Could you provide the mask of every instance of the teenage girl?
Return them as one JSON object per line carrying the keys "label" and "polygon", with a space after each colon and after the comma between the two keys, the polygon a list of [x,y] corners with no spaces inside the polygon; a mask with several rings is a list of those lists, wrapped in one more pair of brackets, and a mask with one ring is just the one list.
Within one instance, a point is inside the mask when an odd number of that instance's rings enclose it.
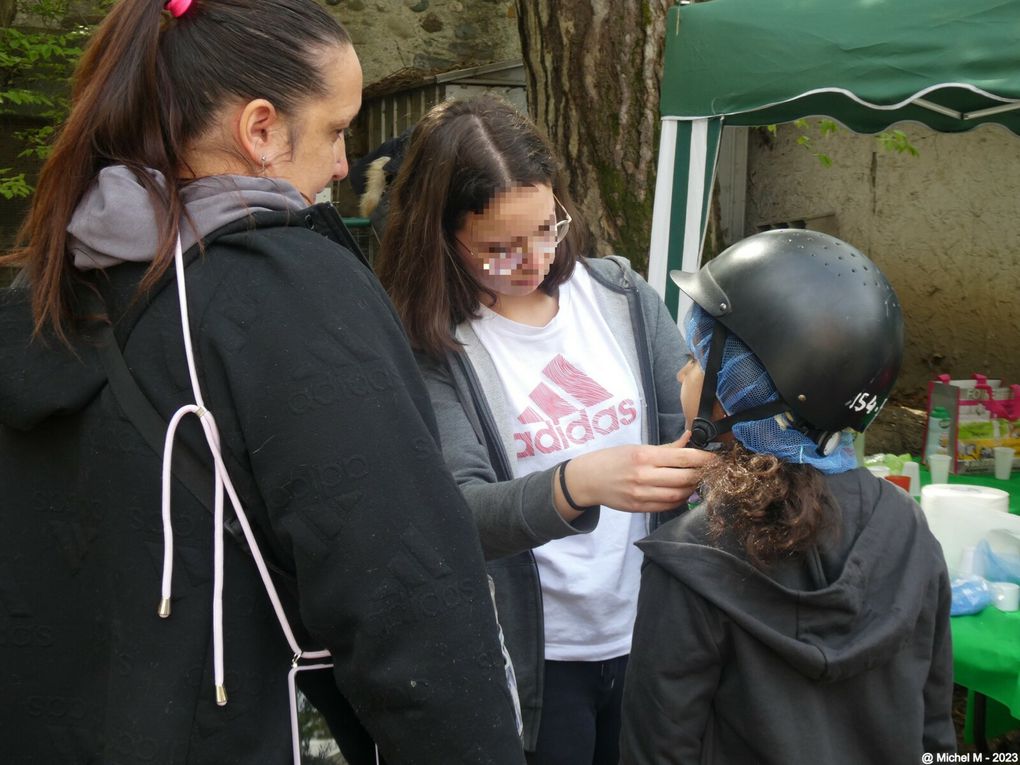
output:
{"label": "teenage girl", "polygon": [[677,327],[654,291],[621,258],[591,259],[586,231],[571,202],[559,161],[533,124],[504,101],[487,97],[441,104],[426,115],[413,132],[395,185],[378,270],[421,361],[438,419],[444,454],[472,509],[495,585],[499,616],[515,666],[524,718],[524,743],[530,763],[617,764],[620,700],[630,647],[640,570],[640,553],[634,546],[664,512],[683,506],[710,454],[669,445],[684,431],[676,373],[688,358]]}

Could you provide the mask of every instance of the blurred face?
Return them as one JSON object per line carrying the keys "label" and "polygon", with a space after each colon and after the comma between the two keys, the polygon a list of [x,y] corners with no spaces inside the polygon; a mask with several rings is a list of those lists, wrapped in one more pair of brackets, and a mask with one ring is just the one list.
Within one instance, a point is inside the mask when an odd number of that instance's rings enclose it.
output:
{"label": "blurred face", "polygon": [[[691,424],[698,415],[701,395],[705,377],[704,370],[695,358],[691,357],[688,362],[677,374],[677,379],[681,386],[681,392],[680,396],[682,411],[689,430]],[[712,412],[712,419],[717,421],[725,417],[726,413],[717,398],[713,403]],[[719,438],[724,442],[732,442],[732,434],[726,433]]]}
{"label": "blurred face", "polygon": [[292,140],[288,148],[278,156],[270,158],[268,175],[284,179],[293,184],[309,203],[332,181],[344,179],[348,172],[344,132],[356,115],[361,106],[362,74],[360,63],[352,46],[341,46],[327,59],[320,73],[328,89],[324,96],[309,103],[299,110],[285,126]]}
{"label": "blurred face", "polygon": [[496,195],[482,213],[468,213],[462,226],[455,234],[461,255],[479,282],[500,295],[516,296],[530,294],[539,286],[548,274],[556,255],[556,229],[558,204],[549,185],[515,187]]}
{"label": "blurred face", "polygon": [[695,358],[691,357],[687,363],[677,374],[677,379],[681,386],[681,405],[686,423],[690,424],[697,417],[704,378],[704,371]]}

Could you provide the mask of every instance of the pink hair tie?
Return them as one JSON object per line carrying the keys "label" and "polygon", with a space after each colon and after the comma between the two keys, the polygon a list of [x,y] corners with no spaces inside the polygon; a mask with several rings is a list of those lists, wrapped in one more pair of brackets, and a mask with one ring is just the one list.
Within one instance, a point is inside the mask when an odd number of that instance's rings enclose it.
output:
{"label": "pink hair tie", "polygon": [[184,14],[192,4],[192,0],[168,0],[165,4],[165,8],[173,17],[178,18]]}

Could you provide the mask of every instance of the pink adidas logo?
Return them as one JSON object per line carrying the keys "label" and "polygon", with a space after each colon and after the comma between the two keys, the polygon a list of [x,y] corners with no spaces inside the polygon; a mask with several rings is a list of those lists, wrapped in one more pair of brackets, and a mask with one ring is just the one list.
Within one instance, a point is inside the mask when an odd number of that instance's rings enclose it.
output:
{"label": "pink adidas logo", "polygon": [[633,400],[625,399],[617,404],[611,404],[589,415],[589,410],[604,404],[612,398],[612,394],[598,383],[558,354],[541,372],[546,381],[539,383],[528,396],[536,406],[528,406],[516,419],[525,426],[542,425],[514,433],[518,459],[533,457],[536,453],[549,454],[592,441],[600,435],[607,435],[637,420],[638,412]]}

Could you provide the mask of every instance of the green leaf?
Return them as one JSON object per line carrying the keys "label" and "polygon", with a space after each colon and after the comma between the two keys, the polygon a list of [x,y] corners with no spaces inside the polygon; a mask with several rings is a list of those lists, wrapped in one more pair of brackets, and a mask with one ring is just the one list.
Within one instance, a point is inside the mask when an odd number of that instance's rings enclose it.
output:
{"label": "green leaf", "polygon": [[0,103],[4,102],[8,102],[20,105],[42,105],[47,106],[52,105],[53,101],[50,97],[40,92],[26,89],[9,89],[4,91],[0,91]]}
{"label": "green leaf", "polygon": [[26,182],[24,173],[10,174],[11,168],[4,168],[0,170],[0,195],[6,199],[20,198],[29,196],[33,190],[31,186]]}
{"label": "green leaf", "polygon": [[[76,23],[82,10],[76,0],[15,0],[19,26],[0,27],[0,112],[22,116],[30,115],[40,126],[14,132],[12,138],[17,145],[10,148],[21,157],[44,159],[50,152],[55,126],[63,122],[69,110],[70,78],[93,26]],[[23,173],[15,173],[9,168],[0,172],[0,197],[9,199],[30,194],[32,190]],[[90,11],[105,12],[112,4],[112,0],[95,0],[88,6]]]}
{"label": "green leaf", "polygon": [[826,135],[835,133],[839,131],[840,127],[838,123],[832,120],[827,119],[819,120],[818,127],[821,134]]}
{"label": "green leaf", "polygon": [[902,130],[896,129],[883,132],[876,135],[876,139],[885,150],[908,154],[912,156],[919,156],[919,151],[914,147],[909,138]]}

